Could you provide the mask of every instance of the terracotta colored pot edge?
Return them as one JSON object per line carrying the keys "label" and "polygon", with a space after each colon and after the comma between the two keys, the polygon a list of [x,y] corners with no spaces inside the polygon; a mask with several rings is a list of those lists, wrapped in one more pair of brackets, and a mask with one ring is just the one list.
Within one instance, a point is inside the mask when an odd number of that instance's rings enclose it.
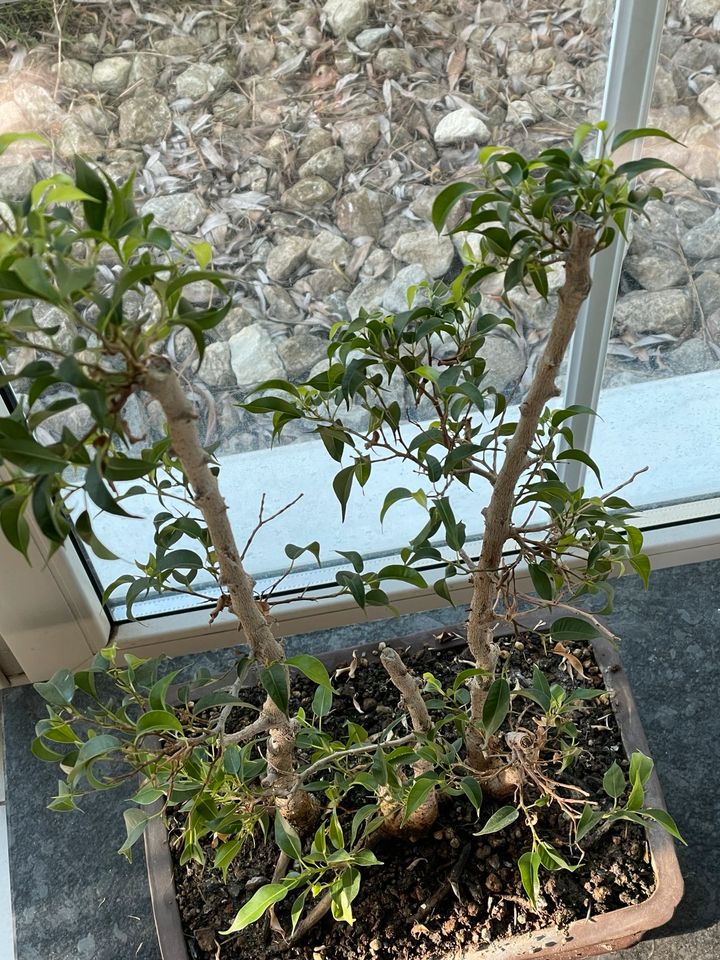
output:
{"label": "terracotta colored pot edge", "polygon": [[[660,827],[652,826],[646,829],[657,886],[647,901],[600,915],[590,920],[576,921],[564,932],[556,928],[545,928],[465,953],[462,960],[578,960],[623,949],[640,940],[643,934],[664,924],[671,918],[682,897],[684,888],[673,839]],[[151,821],[144,834],[145,850],[151,899],[162,960],[189,960],[176,894],[167,831],[161,817]],[[630,687],[616,650],[603,638],[592,643],[609,692],[627,755],[638,749],[649,755],[649,748]],[[459,638],[448,643],[439,642],[434,631],[388,640],[387,644],[396,648],[451,647],[461,644],[463,627],[452,630]],[[351,659],[353,652],[367,652],[378,647],[376,642],[317,655],[330,670]],[[666,809],[661,787],[654,770],[646,786],[646,801],[649,806]],[[512,628],[504,625],[496,631],[500,637],[512,633]],[[529,630],[538,626],[536,617],[525,624]],[[556,618],[548,613],[545,624]],[[216,686],[226,683],[224,677]]]}

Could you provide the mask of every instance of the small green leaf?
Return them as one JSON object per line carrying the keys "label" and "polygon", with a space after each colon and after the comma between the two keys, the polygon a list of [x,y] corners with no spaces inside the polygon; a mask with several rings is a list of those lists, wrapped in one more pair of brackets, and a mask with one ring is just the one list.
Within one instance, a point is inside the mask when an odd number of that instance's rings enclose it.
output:
{"label": "small green leaf", "polygon": [[259,671],[259,679],[261,684],[277,707],[280,709],[283,714],[287,714],[288,708],[288,688],[286,672],[286,668],[282,662],[277,661],[264,668]]}
{"label": "small green leaf", "polygon": [[554,593],[551,581],[546,572],[537,564],[529,562],[527,566],[535,591],[541,599],[548,600],[552,600]]}
{"label": "small green leaf", "polygon": [[657,158],[647,157],[636,160],[627,162],[617,167],[615,173],[615,177],[632,179],[643,173],[658,169],[666,169],[682,175],[682,172],[672,164]]}
{"label": "small green leaf", "polygon": [[646,808],[638,812],[644,816],[650,818],[658,823],[669,833],[685,845],[688,845],[680,833],[674,820],[669,813],[664,810],[657,808]]}
{"label": "small green leaf", "polygon": [[433,777],[422,777],[414,782],[408,794],[405,804],[403,816],[403,824],[409,819],[427,799],[437,783],[437,778]]}
{"label": "small green leaf", "polygon": [[330,711],[332,707],[333,697],[332,688],[323,686],[318,686],[313,697],[312,706],[312,710],[315,716],[319,718],[326,716]]}
{"label": "small green leaf", "polygon": [[342,469],[338,472],[333,480],[333,489],[341,506],[341,512],[342,520],[345,521],[346,507],[351,492],[353,480],[355,476],[355,466],[353,465]]}
{"label": "small green leaf", "polygon": [[583,808],[581,816],[576,828],[576,838],[579,843],[585,836],[595,828],[602,819],[602,814],[593,809],[590,805],[586,803]]}
{"label": "small green leaf", "polygon": [[647,127],[643,128],[629,129],[622,131],[615,136],[611,144],[610,153],[614,152],[627,143],[637,139],[649,137],[657,137],[669,140],[675,143],[682,145],[682,143],[667,132],[661,129]]}
{"label": "small green leaf", "polygon": [[508,714],[510,705],[510,693],[509,686],[506,680],[502,678],[496,678],[490,686],[483,708],[482,720],[486,738],[491,737],[501,726]]}
{"label": "small green leaf", "polygon": [[384,500],[380,515],[380,522],[382,523],[390,507],[401,500],[414,499],[422,505],[426,505],[422,501],[426,502],[425,493],[421,490],[413,492],[406,488],[402,487],[398,487],[389,491]]}
{"label": "small green leaf", "polygon": [[483,794],[477,780],[471,776],[466,776],[461,781],[459,785],[472,804],[477,814],[479,814],[482,804]]}
{"label": "small green leaf", "polygon": [[599,635],[597,630],[592,624],[585,620],[573,617],[562,617],[551,623],[550,630],[553,640],[565,643],[591,640]]}
{"label": "small green leaf", "polygon": [[294,561],[307,552],[311,553],[315,558],[318,564],[320,564],[320,546],[318,541],[314,541],[303,547],[293,544],[288,544],[284,547],[286,556],[291,560]]}
{"label": "small green leaf", "polygon": [[626,781],[624,773],[616,761],[615,761],[605,773],[603,779],[603,789],[612,799],[616,800],[624,793],[626,786]]}
{"label": "small green leaf", "polygon": [[478,185],[468,182],[458,182],[448,186],[439,193],[435,199],[432,208],[432,219],[433,225],[438,232],[442,230],[453,207],[466,195],[478,192]]}
{"label": "small green leaf", "polygon": [[170,732],[183,733],[183,727],[176,715],[166,710],[152,710],[140,716],[136,725],[136,738],[150,733],[163,732]]}
{"label": "small green leaf", "polygon": [[299,836],[293,827],[282,815],[279,810],[276,810],[274,828],[275,836],[275,840],[280,850],[293,860],[299,860],[302,855],[302,844]]}
{"label": "small green leaf", "polygon": [[131,848],[142,835],[149,821],[152,819],[153,815],[134,807],[123,811],[127,835],[126,840],[119,849],[118,852],[126,857],[130,863],[132,860]]}
{"label": "small green leaf", "polygon": [[497,810],[488,820],[482,829],[474,835],[481,836],[499,832],[516,821],[519,815],[518,809],[514,806],[510,805],[506,805]]}
{"label": "small green leaf", "polygon": [[228,869],[231,863],[241,851],[244,845],[243,839],[230,840],[219,845],[216,851],[213,866],[221,871],[223,876],[223,880],[226,881]]}
{"label": "small green leaf", "polygon": [[229,928],[219,932],[224,936],[237,932],[255,922],[272,906],[285,898],[294,884],[289,882],[289,878],[281,883],[271,883],[260,887],[240,910]]}
{"label": "small green leaf", "polygon": [[45,700],[54,706],[62,706],[69,705],[72,701],[73,695],[75,691],[75,682],[72,673],[66,669],[61,669],[54,674],[49,681],[35,683],[34,687],[37,693]]}
{"label": "small green leaf", "polygon": [[51,146],[50,142],[44,137],[38,134],[29,132],[23,133],[8,133],[0,134],[0,156],[13,144],[17,142],[27,140],[39,142],[48,147]]}
{"label": "small green leaf", "polygon": [[641,579],[646,590],[649,584],[649,579],[651,571],[651,565],[649,557],[643,554],[639,554],[636,556],[631,557],[629,561],[632,566]]}
{"label": "small green leaf", "polygon": [[527,851],[521,855],[518,861],[518,866],[523,886],[530,902],[535,908],[539,889],[539,873],[540,859],[536,852]]}
{"label": "small green leaf", "polygon": [[327,670],[320,660],[315,657],[305,654],[299,654],[288,659],[287,664],[298,669],[309,679],[315,683],[330,690],[332,689],[330,679]]}
{"label": "small green leaf", "polygon": [[293,934],[301,918],[304,908],[306,899],[310,889],[308,887],[297,896],[292,905],[290,914],[291,920],[291,932]]}
{"label": "small green leaf", "polygon": [[556,459],[560,461],[573,460],[581,463],[589,467],[593,472],[597,478],[599,483],[602,483],[598,466],[594,461],[585,451],[576,449],[570,449],[563,451],[557,455]]}

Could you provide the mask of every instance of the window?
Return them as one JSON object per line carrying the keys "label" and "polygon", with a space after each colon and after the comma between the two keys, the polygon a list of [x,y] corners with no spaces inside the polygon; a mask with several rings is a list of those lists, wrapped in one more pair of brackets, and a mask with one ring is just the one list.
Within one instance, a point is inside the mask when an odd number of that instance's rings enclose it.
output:
{"label": "window", "polygon": [[[262,502],[266,516],[303,497],[257,535],[247,564],[261,587],[274,581],[286,567],[284,544],[320,540],[324,565],[303,564],[283,584],[289,602],[301,591],[327,598],[336,549],[362,548],[368,556],[392,556],[418,523],[410,508],[394,515],[392,527],[379,528],[380,499],[389,485],[418,486],[413,475],[392,464],[392,484],[373,477],[364,497],[355,497],[348,526],[328,493],[334,469],[316,440],[299,429],[271,449],[270,427],[235,406],[259,380],[279,375],[299,380],[322,362],[324,340],[334,320],[363,306],[400,310],[407,285],[453,273],[458,253],[449,239],[438,241],[428,219],[435,190],[473,166],[478,145],[491,139],[529,150],[564,140],[581,120],[605,117],[616,130],[648,123],[693,136],[693,162],[711,164],[714,74],[702,63],[704,14],[668,21],[662,42],[664,4],[652,0],[585,0],[581,8],[555,0],[534,13],[525,3],[485,1],[476,7],[424,5],[413,18],[362,19],[363,5],[332,6],[319,22],[306,10],[287,11],[283,4],[235,16],[211,2],[188,15],[135,13],[101,36],[81,9],[61,67],[42,45],[19,56],[0,86],[3,130],[37,126],[56,133],[58,154],[101,156],[119,178],[138,168],[139,207],[176,232],[211,242],[217,266],[236,274],[235,307],[213,334],[200,375],[195,374],[191,338],[177,332],[167,345],[197,402],[205,440],[218,443],[222,484],[240,540],[254,527]],[[658,431],[670,431],[671,420],[659,418],[665,406],[695,404],[698,423],[708,423],[715,366],[710,316],[699,297],[714,305],[720,280],[717,263],[698,273],[698,259],[688,254],[689,284],[677,263],[670,292],[659,299],[693,314],[682,331],[661,321],[658,311],[642,330],[632,311],[670,277],[654,241],[637,229],[624,268],[620,246],[596,258],[593,291],[566,370],[566,402],[598,406],[604,420],[583,426],[584,443],[620,482],[647,461],[661,472],[641,476],[632,496],[645,507],[715,495],[713,458],[698,458],[701,439],[679,430],[658,458]],[[0,630],[26,673],[34,679],[60,663],[76,664],[105,641],[111,629],[128,645],[179,652],[238,640],[234,626],[219,626],[206,638],[207,615],[171,593],[135,608],[143,624],[125,623],[122,604],[102,610],[92,580],[104,587],[151,548],[152,525],[105,519],[101,531],[123,557],[123,564],[93,560],[91,571],[71,547],[30,571],[1,544],[0,561],[11,572],[12,596],[0,601]],[[540,301],[519,293],[514,306],[519,335],[494,336],[489,344],[501,389],[517,401],[548,326],[548,308]],[[669,215],[686,231],[701,230],[717,199],[717,173],[691,169],[700,189],[672,183]],[[282,628],[302,630],[358,616],[346,600],[328,599],[303,607],[291,602],[277,608]],[[128,413],[136,436],[158,436],[158,410],[133,397]],[[0,193],[27,189],[33,170],[19,161],[0,167]],[[17,596],[43,596],[30,615],[15,607]],[[474,501],[474,537],[482,535],[480,506]],[[201,304],[209,291],[200,283],[191,295]],[[434,605],[437,598],[413,596],[409,603]],[[676,474],[679,457],[698,466]],[[620,300],[611,329],[612,305],[620,283]]]}

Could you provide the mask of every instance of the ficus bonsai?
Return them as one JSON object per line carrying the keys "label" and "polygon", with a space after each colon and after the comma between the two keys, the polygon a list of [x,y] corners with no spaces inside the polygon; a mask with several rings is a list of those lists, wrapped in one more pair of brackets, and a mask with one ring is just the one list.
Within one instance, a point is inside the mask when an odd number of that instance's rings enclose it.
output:
{"label": "ficus bonsai", "polygon": [[[530,160],[501,147],[482,150],[479,182],[454,183],[439,194],[433,212],[439,230],[459,202],[468,207],[455,232],[474,234],[477,244],[464,248],[467,264],[454,280],[409,291],[407,311],[395,315],[364,311],[330,331],[327,369],[301,385],[271,380],[243,405],[251,414],[272,415],[275,436],[294,420],[309,423],[340,468],[332,484],[344,517],[354,485],[365,486],[377,462],[395,459],[412,464],[423,486],[387,490],[380,520],[400,501],[414,500],[428,515],[416,537],[401,549],[399,561],[368,571],[358,551],[343,551],[350,568],[337,574],[337,587],[363,607],[389,605],[388,582],[425,587],[427,565],[442,566],[433,588],[447,602],[455,577],[470,578],[473,590],[466,637],[473,661],[448,687],[427,673],[420,682],[390,645],[379,658],[401,696],[402,710],[374,735],[347,716],[341,740],[324,729],[333,703],[332,679],[321,662],[307,653],[288,658],[272,627],[272,593],[258,596],[244,560],[264,515],[242,541],[230,523],[218,480],[220,465],[198,434],[198,414],[164,346],[178,326],[191,331],[202,363],[205,333],[223,320],[231,305],[232,275],[211,269],[212,250],[203,242],[184,247],[133,206],[133,181],[120,185],[78,157],[73,176],[59,174],[39,182],[23,202],[5,204],[0,242],[0,358],[26,361],[3,377],[23,398],[11,415],[0,419],[0,527],[9,542],[28,557],[31,524],[41,530],[53,552],[74,532],[99,557],[114,557],[92,528],[95,510],[129,518],[133,498],[151,493],[158,499],[153,552],[111,585],[106,596],[124,588],[128,610],[149,592],[180,591],[212,603],[211,621],[225,611],[237,617],[248,653],[237,662],[237,679],[222,690],[201,674],[168,695],[179,674],[109,646],[81,671],[64,670],[35,687],[49,704],[32,749],[39,758],[59,764],[63,775],[52,808],[70,811],[85,792],[112,788],[142,774],[142,783],[125,813],[128,855],[150,819],[174,808],[183,816],[181,862],[208,857],[224,873],[254,835],[273,835],[279,851],[274,878],[251,895],[226,932],[236,932],[266,914],[293,892],[284,942],[295,943],[331,908],[334,918],[350,922],[364,867],[378,867],[379,842],[384,835],[412,836],[430,827],[445,796],[465,797],[479,818],[485,796],[498,802],[479,834],[493,833],[522,817],[529,839],[518,868],[530,903],[538,898],[540,869],[576,869],[593,837],[618,819],[659,822],[677,836],[669,815],[644,806],[644,789],[653,761],[638,752],[630,759],[629,780],[615,763],[603,779],[608,806],[557,779],[577,755],[571,715],[602,690],[560,688],[535,668],[530,686],[512,689],[498,659],[493,631],[500,620],[516,621],[522,607],[561,609],[550,634],[560,646],[608,631],[594,615],[573,606],[582,595],[602,593],[611,607],[610,576],[630,565],[646,580],[649,568],[629,503],[614,492],[592,498],[564,484],[560,466],[571,459],[598,468],[573,442],[572,418],[591,411],[554,407],[558,372],[590,285],[590,260],[660,191],[630,187],[638,173],[667,165],[651,158],[614,165],[611,152],[656,130],[625,131],[609,142],[605,124],[585,124],[567,149],[551,148]],[[487,334],[512,324],[505,309],[512,288],[530,283],[542,298],[549,295],[548,271],[556,264],[565,269],[556,312],[540,361],[514,420],[505,396],[486,384],[483,350]],[[135,393],[158,401],[166,426],[166,438],[153,443],[131,434],[123,409]],[[452,499],[457,485],[489,492],[479,557],[466,544],[466,525],[478,517],[458,518]],[[559,851],[542,834],[537,811],[557,804],[567,820],[567,850]],[[316,686],[311,715],[293,705],[291,675],[297,670]],[[64,425],[58,441],[43,433],[43,422],[75,408],[84,410],[84,429]],[[211,306],[200,309],[183,296],[187,286],[200,280],[215,288]],[[534,732],[515,723],[518,703],[537,707]],[[518,592],[514,576],[521,562],[529,569],[536,595]],[[403,410],[391,389],[400,381],[409,389],[415,412]],[[291,564],[306,552],[319,559],[319,543],[285,548]],[[581,148],[592,132],[604,146],[597,159],[586,159]],[[484,283],[499,277],[500,291],[490,312]],[[364,427],[344,416],[351,404],[368,414]]]}

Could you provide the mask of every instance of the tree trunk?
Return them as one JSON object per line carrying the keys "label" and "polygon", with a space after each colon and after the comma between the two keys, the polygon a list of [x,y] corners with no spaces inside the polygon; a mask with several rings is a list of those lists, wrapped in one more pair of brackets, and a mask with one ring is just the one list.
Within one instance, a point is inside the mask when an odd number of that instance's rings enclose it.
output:
{"label": "tree trunk", "polygon": [[[168,360],[160,356],[150,359],[140,386],[160,403],[167,420],[168,429],[173,448],[192,487],[195,502],[205,521],[218,559],[222,583],[228,591],[232,609],[239,621],[254,660],[265,666],[284,659],[284,649],[273,633],[254,596],[254,582],[243,566],[217,479],[210,469],[210,460],[202,445],[196,426],[197,414],[183,391],[179,380]],[[260,716],[265,718],[268,735],[266,754],[268,769],[265,781],[280,797],[291,790],[296,782],[294,749],[295,727],[289,718],[267,696]],[[295,811],[303,810],[303,818],[314,805],[299,798],[291,805],[285,804],[290,819]],[[289,692],[289,670],[284,666],[286,688]],[[305,823],[295,821],[294,826],[303,830]],[[304,791],[299,792],[313,801]]]}
{"label": "tree trunk", "polygon": [[[489,676],[475,678],[471,683],[471,718],[476,722],[480,720],[499,652],[493,641],[493,634],[497,621],[495,610],[498,597],[497,576],[502,563],[502,552],[510,531],[517,483],[529,462],[529,451],[535,437],[540,417],[548,402],[558,394],[556,378],[575,328],[579,311],[589,292],[591,284],[589,266],[595,243],[595,229],[575,224],[566,257],[564,284],[559,291],[559,305],[538,368],[526,397],[521,404],[518,425],[508,443],[504,460],[495,482],[489,504],[485,512],[485,530],[479,562],[473,574],[473,591],[467,628],[468,644],[478,667],[489,672]],[[481,772],[492,766],[481,732],[472,724],[468,728],[466,740],[469,763]],[[512,789],[509,783],[504,789]]]}

